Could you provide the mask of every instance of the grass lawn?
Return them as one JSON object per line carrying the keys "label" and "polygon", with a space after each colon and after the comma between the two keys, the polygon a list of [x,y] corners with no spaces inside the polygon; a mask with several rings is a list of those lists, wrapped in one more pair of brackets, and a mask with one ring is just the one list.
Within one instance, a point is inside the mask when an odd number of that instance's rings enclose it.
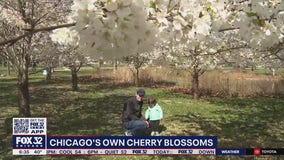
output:
{"label": "grass lawn", "polygon": [[[163,130],[161,134],[166,136],[185,135],[214,135],[218,136],[218,148],[248,148],[252,147],[280,148],[284,148],[284,99],[266,98],[261,97],[257,98],[238,98],[226,99],[214,98],[202,99],[197,102],[192,100],[192,96],[183,94],[170,92],[160,88],[156,88],[142,87],[146,89],[146,97],[156,97],[164,112],[164,119],[162,122]],[[51,81],[46,82],[40,73],[31,75],[30,80],[31,111],[33,117],[47,117],[47,127],[48,135],[123,135],[123,130],[121,122],[121,117],[122,105],[130,96],[134,95],[137,88],[126,84],[115,84],[110,79],[96,78],[86,78],[82,77],[79,86],[80,92],[71,92],[71,83],[70,76],[68,71],[56,71]],[[117,156],[112,156],[60,157],[24,156],[12,156],[12,142],[11,138],[12,130],[12,118],[17,116],[17,89],[16,84],[18,80],[14,77],[0,77],[0,159],[92,159],[123,159],[127,158],[136,159],[193,159],[197,158],[202,159],[215,159],[215,157],[181,157],[133,156],[129,157]],[[85,76],[94,71],[89,72],[85,70],[81,76]],[[226,157],[218,157],[221,159],[226,159]]]}

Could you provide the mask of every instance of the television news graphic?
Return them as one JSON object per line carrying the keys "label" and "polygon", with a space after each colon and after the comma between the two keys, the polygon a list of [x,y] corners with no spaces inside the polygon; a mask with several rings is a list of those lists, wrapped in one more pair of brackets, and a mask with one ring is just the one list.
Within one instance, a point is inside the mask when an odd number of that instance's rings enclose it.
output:
{"label": "television news graphic", "polygon": [[114,136],[53,136],[47,137],[46,126],[47,118],[13,118],[13,155],[115,155],[119,154],[124,155],[142,155],[140,154],[150,155],[215,155],[215,149],[217,146],[217,136],[180,136],[172,137],[168,136],[148,137],[136,137]]}
{"label": "television news graphic", "polygon": [[155,136],[151,137],[147,136],[136,137],[120,136],[49,136],[47,139],[47,155],[215,155],[217,144],[217,136]]}
{"label": "television news graphic", "polygon": [[215,155],[217,144],[217,136],[156,136],[150,137],[146,136],[142,137],[110,136],[47,136],[46,127],[47,118],[13,118],[13,155],[144,155]]}
{"label": "television news graphic", "polygon": [[260,155],[261,153],[261,152],[260,148],[255,148],[254,151],[254,155]]}
{"label": "television news graphic", "polygon": [[47,136],[47,122],[46,118],[13,118],[13,155],[256,155],[254,156],[263,155],[284,155],[284,148],[247,148],[243,149],[227,148],[217,148],[217,136],[151,136],[153,137],[143,136],[139,137],[113,136]]}
{"label": "television news graphic", "polygon": [[13,118],[13,155],[46,155],[46,125],[46,118]]}
{"label": "television news graphic", "polygon": [[284,148],[246,148],[246,155],[284,155]]}
{"label": "television news graphic", "polygon": [[284,148],[248,148],[244,149],[222,148],[217,148],[216,151],[216,155],[257,155],[255,156],[262,155],[284,155]]}
{"label": "television news graphic", "polygon": [[242,149],[228,148],[221,148],[223,149],[217,148],[216,151],[216,155],[246,155],[246,149]]}

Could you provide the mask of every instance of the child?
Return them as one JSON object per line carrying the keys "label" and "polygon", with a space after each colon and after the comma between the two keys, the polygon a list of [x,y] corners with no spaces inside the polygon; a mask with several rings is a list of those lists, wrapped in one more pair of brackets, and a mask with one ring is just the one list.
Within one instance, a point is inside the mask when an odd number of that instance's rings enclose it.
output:
{"label": "child", "polygon": [[157,100],[153,98],[149,98],[147,101],[148,105],[148,108],[145,113],[145,120],[146,118],[149,122],[150,126],[152,133],[151,131],[151,136],[158,136],[159,134],[159,129],[160,121],[163,117],[163,112],[161,108],[156,101]]}

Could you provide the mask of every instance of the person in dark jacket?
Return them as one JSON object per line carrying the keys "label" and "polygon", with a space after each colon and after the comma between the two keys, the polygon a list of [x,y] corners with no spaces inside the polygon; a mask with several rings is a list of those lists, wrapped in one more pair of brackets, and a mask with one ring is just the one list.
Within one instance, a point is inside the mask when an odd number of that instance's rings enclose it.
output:
{"label": "person in dark jacket", "polygon": [[122,120],[124,128],[126,129],[125,134],[127,136],[136,136],[138,132],[144,132],[149,125],[149,123],[144,119],[143,119],[141,111],[142,111],[143,102],[143,98],[145,94],[145,91],[142,89],[138,89],[135,96],[128,99],[127,101],[124,105],[122,115]]}

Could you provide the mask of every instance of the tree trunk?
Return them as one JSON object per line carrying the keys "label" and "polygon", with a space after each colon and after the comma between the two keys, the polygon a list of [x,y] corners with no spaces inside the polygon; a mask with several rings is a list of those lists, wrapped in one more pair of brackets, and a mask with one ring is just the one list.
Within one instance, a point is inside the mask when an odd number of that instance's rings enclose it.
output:
{"label": "tree trunk", "polygon": [[118,66],[118,62],[116,58],[115,57],[113,64],[114,62],[114,70],[113,68],[114,72],[116,71]]}
{"label": "tree trunk", "polygon": [[71,68],[72,80],[72,90],[74,91],[78,91],[78,78],[76,68]]}
{"label": "tree trunk", "polygon": [[29,117],[31,116],[30,109],[29,89],[28,74],[28,70],[29,60],[28,55],[26,55],[23,70],[19,71],[18,75],[18,79],[19,97],[19,116]]}
{"label": "tree trunk", "polygon": [[254,65],[251,66],[251,71],[254,71],[255,69]]}
{"label": "tree trunk", "polygon": [[46,80],[51,80],[52,74],[52,68],[51,67],[47,67],[47,71]]}
{"label": "tree trunk", "polygon": [[192,86],[193,96],[194,100],[199,100],[200,96],[199,91],[199,73],[197,68],[195,66],[192,74]]}
{"label": "tree trunk", "polygon": [[58,63],[58,67],[63,67],[63,60],[61,59],[63,59],[61,54],[59,57]]}
{"label": "tree trunk", "polygon": [[10,64],[11,63],[7,62],[7,74],[9,77],[11,73],[11,69]]}
{"label": "tree trunk", "polygon": [[103,64],[103,60],[101,59],[99,59],[98,66],[99,71],[100,70]]}
{"label": "tree trunk", "polygon": [[273,78],[275,75],[275,69],[273,67],[272,72]]}
{"label": "tree trunk", "polygon": [[134,77],[135,75],[134,79],[135,77],[135,85],[138,86],[139,86],[139,69],[135,69],[135,72],[136,70]]}

